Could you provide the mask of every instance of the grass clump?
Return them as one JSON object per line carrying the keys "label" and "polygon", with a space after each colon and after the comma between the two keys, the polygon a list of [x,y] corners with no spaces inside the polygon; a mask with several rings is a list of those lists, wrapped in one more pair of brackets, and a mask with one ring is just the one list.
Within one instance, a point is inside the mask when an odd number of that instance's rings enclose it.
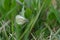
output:
{"label": "grass clump", "polygon": [[[60,40],[60,8],[59,4],[60,4],[59,0],[0,0],[0,40]],[[19,20],[17,17],[18,20],[16,20],[16,17],[17,15],[21,15],[19,16]],[[17,22],[15,21],[21,22],[19,23],[24,23],[22,24],[17,24]],[[25,20],[26,19],[28,20]],[[27,21],[29,22],[26,22]]]}

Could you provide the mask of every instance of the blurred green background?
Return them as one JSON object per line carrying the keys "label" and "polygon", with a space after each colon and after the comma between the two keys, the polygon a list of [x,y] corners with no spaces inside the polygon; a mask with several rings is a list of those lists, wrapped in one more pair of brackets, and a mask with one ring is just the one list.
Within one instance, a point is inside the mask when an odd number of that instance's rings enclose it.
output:
{"label": "blurred green background", "polygon": [[[60,0],[0,0],[0,40],[60,40]],[[16,15],[20,15],[27,19],[28,19],[29,22],[27,23],[22,24],[24,25],[17,24],[15,20],[16,20],[15,17],[16,19]]]}

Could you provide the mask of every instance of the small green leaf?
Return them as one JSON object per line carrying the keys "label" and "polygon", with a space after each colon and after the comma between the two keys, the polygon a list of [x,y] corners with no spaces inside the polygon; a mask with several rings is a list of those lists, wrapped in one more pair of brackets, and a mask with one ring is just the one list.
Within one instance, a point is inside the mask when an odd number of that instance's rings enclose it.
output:
{"label": "small green leaf", "polygon": [[25,11],[25,17],[29,19],[30,19],[30,18],[32,14],[32,10],[29,8],[28,7]]}

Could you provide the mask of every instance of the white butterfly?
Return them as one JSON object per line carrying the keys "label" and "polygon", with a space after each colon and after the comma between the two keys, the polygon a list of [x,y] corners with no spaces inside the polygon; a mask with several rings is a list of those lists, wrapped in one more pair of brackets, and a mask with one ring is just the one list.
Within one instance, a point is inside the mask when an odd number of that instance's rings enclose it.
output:
{"label": "white butterfly", "polygon": [[16,19],[16,23],[22,25],[27,22],[28,22],[28,20],[22,16],[18,15],[17,14],[15,21]]}

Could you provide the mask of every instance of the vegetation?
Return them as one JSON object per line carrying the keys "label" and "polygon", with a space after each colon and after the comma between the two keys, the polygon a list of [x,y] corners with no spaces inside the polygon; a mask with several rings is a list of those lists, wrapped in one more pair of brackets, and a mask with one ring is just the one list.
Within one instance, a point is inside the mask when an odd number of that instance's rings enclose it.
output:
{"label": "vegetation", "polygon": [[[0,0],[0,40],[60,40],[60,0]],[[18,25],[16,21],[18,21],[18,23],[20,19],[18,20],[16,20],[16,17],[18,15],[19,15],[27,19],[28,22],[27,22],[22,21],[22,23],[24,22],[24,24],[19,24]]]}

